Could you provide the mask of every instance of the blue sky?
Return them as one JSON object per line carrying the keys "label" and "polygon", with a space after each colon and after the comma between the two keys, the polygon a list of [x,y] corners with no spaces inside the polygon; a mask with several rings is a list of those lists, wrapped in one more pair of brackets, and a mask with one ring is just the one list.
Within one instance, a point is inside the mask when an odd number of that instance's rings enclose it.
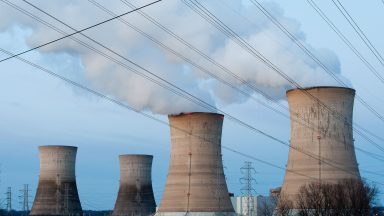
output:
{"label": "blue sky", "polygon": [[[153,185],[158,205],[164,188],[169,158],[169,128],[137,114],[75,88],[15,59],[0,62],[0,152],[1,176],[0,195],[10,186],[14,191],[14,207],[19,208],[16,194],[23,184],[29,184],[33,196],[37,185],[39,172],[38,145],[78,145],[77,179],[80,198],[84,209],[113,209],[118,189],[119,171],[118,155],[131,153],[154,154]],[[285,141],[289,141],[289,120],[278,115],[251,99],[240,97],[174,57],[153,45],[122,25],[112,23],[89,31],[92,37],[121,52],[151,70],[158,70],[160,75],[179,85],[223,110],[253,126]],[[167,120],[164,109],[176,112],[185,109],[198,110],[202,108],[189,104],[146,81],[133,76],[120,78],[123,71],[68,39],[53,46],[21,56],[69,78],[114,97],[161,119]],[[381,114],[384,112],[383,85],[340,40],[305,1],[267,1],[263,4],[289,26],[292,31],[317,53],[344,78],[349,81],[358,94]],[[285,104],[284,90],[288,85],[269,72],[263,76],[263,66],[250,64],[255,60],[235,49],[231,42],[202,20],[198,20],[184,4],[166,1],[145,12],[159,18],[159,22],[168,26],[196,46],[210,54],[214,59],[239,73]],[[254,43],[274,61],[306,86],[329,79],[311,63],[305,64],[307,60],[285,65],[281,62],[291,62],[278,55],[304,58],[291,42],[275,28],[246,0],[241,5],[235,0],[211,1],[206,7],[218,7],[214,11],[234,29]],[[57,38],[59,34],[38,25],[32,20],[2,2],[0,11],[5,21],[0,25],[0,48],[15,52],[19,52],[35,45]],[[224,123],[222,144],[283,167],[287,162],[288,148],[225,119]],[[342,2],[380,53],[384,52],[383,33],[380,22],[384,17],[384,4],[379,0],[373,0],[368,2],[350,1]],[[72,1],[68,4],[56,1],[45,3],[30,1],[40,7],[55,14],[77,28],[86,27],[109,17],[87,2]],[[362,43],[334,6],[331,0],[316,2],[382,75],[384,69]],[[258,194],[268,195],[268,189],[282,185],[284,171],[252,161],[257,172],[255,188]],[[240,168],[248,159],[224,150],[223,157],[229,190],[240,195]],[[209,67],[206,62],[136,16],[127,15],[127,20],[142,27],[145,31],[189,57]],[[368,130],[381,136],[383,123],[359,103],[355,102],[354,121]],[[381,183],[384,179],[382,163],[358,152],[357,157],[362,176]],[[355,145],[365,150],[382,155],[384,154],[355,134]],[[121,2],[117,1],[107,6],[118,14],[126,11]],[[38,14],[24,3],[16,0],[15,4]],[[266,103],[271,103],[255,94],[256,98]],[[303,70],[303,73],[295,73],[291,68]],[[374,175],[362,170],[372,171],[382,175]],[[68,29],[56,23],[57,28]],[[311,72],[305,73],[304,68],[309,68]],[[163,13],[164,9],[174,13]],[[236,9],[242,15],[232,12]],[[1,53],[1,59],[7,56]],[[181,20],[173,20],[179,16]]]}

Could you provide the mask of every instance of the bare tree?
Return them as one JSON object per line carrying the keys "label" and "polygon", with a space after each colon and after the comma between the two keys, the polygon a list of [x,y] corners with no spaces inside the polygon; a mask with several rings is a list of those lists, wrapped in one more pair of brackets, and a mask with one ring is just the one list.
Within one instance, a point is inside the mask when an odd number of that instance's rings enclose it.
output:
{"label": "bare tree", "polygon": [[290,198],[283,193],[281,193],[278,198],[278,201],[275,210],[275,215],[280,216],[289,216],[291,215],[294,208],[293,203],[293,201],[289,199]]}
{"label": "bare tree", "polygon": [[303,216],[354,216],[369,215],[372,206],[377,195],[377,189],[368,185],[368,184],[363,181],[354,179],[345,179],[340,181],[336,184],[322,183],[315,182],[305,185],[300,188],[295,207],[298,209],[298,215]]}
{"label": "bare tree", "polygon": [[260,206],[258,210],[257,215],[264,216],[272,216],[274,215],[274,211],[278,200],[278,197],[276,196],[271,196],[267,197],[264,197],[264,198],[260,204]]}
{"label": "bare tree", "polygon": [[298,209],[298,214],[301,216],[328,216],[332,215],[330,211],[332,207],[332,185],[324,183],[320,184],[320,183],[315,182],[307,185],[302,186],[299,191],[297,198],[297,202],[296,206]]}

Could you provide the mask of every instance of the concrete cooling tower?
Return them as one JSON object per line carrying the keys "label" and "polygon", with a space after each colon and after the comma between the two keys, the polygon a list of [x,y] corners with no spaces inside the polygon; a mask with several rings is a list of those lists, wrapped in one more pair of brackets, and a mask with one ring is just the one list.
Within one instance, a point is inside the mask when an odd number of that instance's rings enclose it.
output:
{"label": "concrete cooling tower", "polygon": [[38,186],[32,209],[30,215],[48,216],[51,215],[82,215],[82,209],[77,190],[75,174],[75,166],[77,147],[67,146],[39,146],[40,156],[40,173]]}
{"label": "concrete cooling tower", "polygon": [[221,150],[221,135],[224,116],[220,114],[208,113],[187,113],[189,114],[171,115],[169,117],[171,136],[171,152],[169,169],[165,189],[161,203],[156,215],[163,216],[174,216],[195,215],[203,216],[224,215],[222,216],[234,215],[234,210],[231,203],[224,175],[223,168]]}
{"label": "concrete cooling tower", "polygon": [[[354,178],[360,179],[354,148],[352,123],[353,107],[355,90],[349,88],[339,87],[314,87],[301,90],[297,89],[287,91],[288,100],[291,120],[291,135],[289,156],[286,169],[293,172],[286,171],[281,193],[291,198],[295,203],[295,198],[301,186],[314,181],[331,183],[335,183],[340,180],[347,178]],[[313,158],[294,149],[302,151],[315,156],[317,158]],[[306,92],[315,97],[311,98]],[[322,104],[327,105],[328,109]],[[318,98],[321,102],[315,99]]]}
{"label": "concrete cooling tower", "polygon": [[112,215],[115,216],[146,216],[153,215],[156,210],[156,205],[152,188],[151,171],[153,156],[149,155],[122,155],[119,157],[120,161],[120,186],[117,199],[115,205]]}

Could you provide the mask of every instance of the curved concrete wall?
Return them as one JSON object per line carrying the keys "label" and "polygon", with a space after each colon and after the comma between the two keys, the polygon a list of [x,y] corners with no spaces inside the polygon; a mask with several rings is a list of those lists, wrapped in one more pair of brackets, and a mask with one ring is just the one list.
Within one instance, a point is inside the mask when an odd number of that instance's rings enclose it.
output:
{"label": "curved concrete wall", "polygon": [[153,156],[149,155],[119,155],[120,163],[120,185],[118,195],[112,215],[115,216],[145,216],[152,215],[156,210],[156,205],[152,188],[151,171]]}
{"label": "curved concrete wall", "polygon": [[190,215],[233,215],[234,211],[230,199],[223,171],[221,151],[221,139],[222,127],[224,116],[219,114],[209,113],[189,113],[191,114],[170,115],[169,120],[171,127],[171,153],[169,171],[167,178],[165,189],[157,215],[185,215],[186,211]]}
{"label": "curved concrete wall", "polygon": [[67,146],[39,146],[40,156],[40,173],[38,186],[32,209],[29,215],[63,215],[67,214],[76,215],[82,215],[82,210],[77,189],[75,175],[75,166],[77,147]]}
{"label": "curved concrete wall", "polygon": [[[337,87],[316,87],[303,89],[320,100],[320,104],[316,99],[311,98],[301,90],[296,89],[287,91],[288,102],[291,115],[291,147],[289,153],[288,163],[286,169],[302,174],[307,176],[303,176],[290,172],[286,172],[282,189],[282,193],[294,199],[297,194],[300,187],[310,182],[317,181],[322,181],[330,183],[335,183],[339,180],[347,178],[360,178],[354,149],[352,125],[346,122],[352,122],[355,90],[349,88]],[[327,164],[320,160],[312,158],[292,148],[311,154],[318,158],[319,156],[324,160],[333,164],[334,166]],[[299,118],[313,127],[312,129],[293,120]],[[339,115],[331,112],[321,104],[321,102],[344,117],[339,119]]]}

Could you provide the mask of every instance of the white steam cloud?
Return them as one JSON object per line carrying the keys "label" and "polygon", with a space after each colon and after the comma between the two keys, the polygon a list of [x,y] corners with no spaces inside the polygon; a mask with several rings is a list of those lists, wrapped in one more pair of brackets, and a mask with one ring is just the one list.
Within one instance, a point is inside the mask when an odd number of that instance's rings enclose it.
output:
{"label": "white steam cloud", "polygon": [[[244,102],[249,98],[199,70],[119,21],[116,20],[83,32],[85,34],[164,79],[213,106]],[[39,50],[47,58],[60,55],[63,59],[62,63],[54,68],[64,70],[70,66],[65,64],[82,64],[82,77],[93,87],[126,102],[137,109],[163,114],[198,111],[204,111],[205,109],[141,77],[87,48],[67,38]],[[185,5],[179,0],[166,0],[144,9],[143,11],[220,64],[249,83],[256,86],[277,99],[283,98],[286,89],[292,87],[290,83],[220,32]],[[335,81],[318,65],[301,51],[294,43],[281,32],[255,7],[237,0],[217,0],[213,1],[199,1],[256,49],[294,80],[304,87],[319,85],[338,85]],[[78,0],[62,1],[36,1],[31,2],[76,29],[81,29],[110,18],[109,14],[87,1]],[[123,17],[127,22],[219,77],[250,93],[255,94],[238,80],[227,75],[220,69],[137,13],[133,13]],[[0,8],[0,32],[10,31],[14,25],[32,32],[25,38],[28,46],[33,47],[62,36],[60,34],[3,3]],[[310,50],[341,78],[339,60],[333,52],[323,49],[317,49],[308,44],[298,22],[284,16],[284,11],[276,3],[264,2],[263,5],[294,35]],[[22,1],[11,1],[21,7],[68,33],[73,31],[31,7]],[[98,2],[117,15],[132,10],[121,1]],[[138,69],[133,65],[78,34],[76,37],[129,66]],[[128,1],[136,6],[144,5],[150,1]],[[69,54],[71,61],[65,61]],[[54,58],[56,63],[60,64],[57,58]],[[72,60],[76,57],[80,62]],[[143,73],[147,73],[139,69]]]}

